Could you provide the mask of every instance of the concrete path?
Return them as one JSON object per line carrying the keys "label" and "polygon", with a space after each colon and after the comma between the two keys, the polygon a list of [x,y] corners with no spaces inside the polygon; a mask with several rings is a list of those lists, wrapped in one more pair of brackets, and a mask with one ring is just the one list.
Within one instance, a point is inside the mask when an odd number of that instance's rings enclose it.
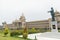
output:
{"label": "concrete path", "polygon": [[[29,33],[28,38],[33,39],[35,39],[35,35],[37,39],[38,40],[60,40],[60,33],[52,33],[48,32],[46,33],[42,33],[30,34]],[[18,36],[21,37],[22,37],[22,35]],[[54,34],[54,35],[53,36],[53,34]]]}

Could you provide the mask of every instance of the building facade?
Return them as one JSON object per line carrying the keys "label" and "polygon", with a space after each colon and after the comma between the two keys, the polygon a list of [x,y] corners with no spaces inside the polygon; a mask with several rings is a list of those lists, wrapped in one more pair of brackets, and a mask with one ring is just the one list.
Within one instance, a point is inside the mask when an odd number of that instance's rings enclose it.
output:
{"label": "building facade", "polygon": [[[11,23],[13,24],[7,24],[9,29],[20,29],[24,27],[21,25],[24,25],[28,28],[37,28],[35,29],[43,28],[50,29],[50,24],[51,26],[50,21],[51,23],[51,18],[49,18],[45,20],[33,21],[28,22],[24,21],[26,20],[24,15],[22,13],[22,16],[18,19],[20,20],[16,20]],[[55,18],[58,24],[57,23],[59,29],[60,27],[60,13],[56,11],[55,14]],[[22,24],[23,23],[25,24]]]}

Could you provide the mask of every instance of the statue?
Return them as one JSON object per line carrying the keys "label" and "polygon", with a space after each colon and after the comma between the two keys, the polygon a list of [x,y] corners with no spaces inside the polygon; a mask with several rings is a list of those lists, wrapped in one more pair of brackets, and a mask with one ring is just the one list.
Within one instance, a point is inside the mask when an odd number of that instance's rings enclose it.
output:
{"label": "statue", "polygon": [[52,17],[52,21],[55,21],[54,15],[55,17],[55,15],[53,7],[51,7],[51,11],[47,11],[50,12]]}

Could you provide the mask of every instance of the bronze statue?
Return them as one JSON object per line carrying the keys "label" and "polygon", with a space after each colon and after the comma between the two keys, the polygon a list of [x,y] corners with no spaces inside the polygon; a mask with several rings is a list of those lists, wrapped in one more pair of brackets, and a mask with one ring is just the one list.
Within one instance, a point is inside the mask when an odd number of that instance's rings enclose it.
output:
{"label": "bronze statue", "polygon": [[52,21],[55,21],[55,16],[54,18],[55,15],[53,7],[51,7],[51,11],[47,11],[50,12],[52,17]]}

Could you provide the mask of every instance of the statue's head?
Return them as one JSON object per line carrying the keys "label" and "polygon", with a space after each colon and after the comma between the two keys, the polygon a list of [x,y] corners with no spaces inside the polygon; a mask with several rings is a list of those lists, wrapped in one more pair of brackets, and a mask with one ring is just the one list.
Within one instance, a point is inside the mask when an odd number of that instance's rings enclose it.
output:
{"label": "statue's head", "polygon": [[50,8],[53,9],[53,7]]}

